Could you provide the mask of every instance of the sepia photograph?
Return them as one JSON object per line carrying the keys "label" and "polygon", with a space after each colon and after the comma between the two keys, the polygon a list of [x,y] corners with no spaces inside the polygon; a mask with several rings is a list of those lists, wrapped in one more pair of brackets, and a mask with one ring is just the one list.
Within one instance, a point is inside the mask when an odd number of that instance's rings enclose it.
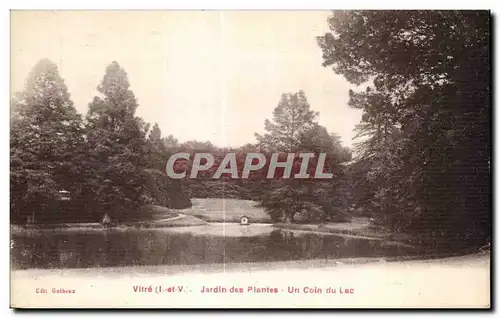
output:
{"label": "sepia photograph", "polygon": [[10,236],[10,307],[17,309],[62,308],[103,308],[392,309],[491,309],[492,182],[491,177],[491,65],[492,19],[490,10],[197,10],[90,11],[10,10]]}

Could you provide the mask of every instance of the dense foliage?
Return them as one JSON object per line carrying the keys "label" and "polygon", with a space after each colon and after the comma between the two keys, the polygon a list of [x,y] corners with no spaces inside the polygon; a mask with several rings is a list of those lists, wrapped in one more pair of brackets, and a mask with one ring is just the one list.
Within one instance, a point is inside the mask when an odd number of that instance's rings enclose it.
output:
{"label": "dense foliage", "polygon": [[190,207],[189,198],[183,193],[181,185],[168,181],[160,171],[159,163],[164,164],[162,149],[158,148],[159,129],[156,125],[148,135],[149,125],[134,115],[138,105],[129,84],[126,72],[115,61],[108,66],[98,90],[99,94],[91,103],[85,120],[76,112],[67,89],[54,63],[44,59],[35,65],[26,82],[25,90],[13,98],[11,110],[11,138],[10,142],[11,162],[11,221],[18,223],[35,223],[79,221],[99,221],[106,212],[114,220],[120,221],[132,218],[140,205],[147,203],[159,204],[169,207]]}
{"label": "dense foliage", "polygon": [[[351,153],[349,149],[342,146],[338,136],[328,133],[327,129],[317,123],[316,118],[319,114],[310,110],[310,106],[303,91],[293,94],[283,94],[280,101],[273,112],[273,120],[265,120],[265,128],[267,132],[263,136],[256,134],[258,141],[257,146],[265,151],[304,153],[313,153],[317,159],[320,153],[326,153],[325,169],[333,174],[333,178],[327,181],[318,179],[281,179],[261,182],[260,187],[265,190],[259,199],[262,205],[274,221],[295,222],[295,215],[302,215],[302,219],[312,222],[331,220],[344,220],[345,218],[338,210],[341,204],[339,199],[342,195],[337,186],[337,179],[343,175],[343,167],[341,163],[351,160]],[[312,167],[317,163],[311,160]]]}
{"label": "dense foliage", "polygon": [[34,67],[27,79],[24,91],[16,95],[13,99],[11,109],[10,167],[11,215],[13,221],[22,221],[51,218],[61,190],[72,191],[79,191],[79,184],[74,180],[79,180],[79,161],[76,155],[83,145],[84,132],[81,117],[77,114],[63,80],[59,75],[56,65],[47,60],[41,60]]}
{"label": "dense foliage", "polygon": [[364,91],[350,92],[350,106],[364,110],[362,120],[357,128],[363,139],[357,146],[358,162],[351,167],[353,196],[355,203],[371,211],[378,221],[389,226],[394,231],[412,231],[437,242],[483,243],[490,236],[490,131],[490,28],[488,12],[468,11],[342,11],[333,13],[328,21],[331,32],[317,39],[323,54],[324,66],[330,67],[355,85],[365,83],[369,86]]}

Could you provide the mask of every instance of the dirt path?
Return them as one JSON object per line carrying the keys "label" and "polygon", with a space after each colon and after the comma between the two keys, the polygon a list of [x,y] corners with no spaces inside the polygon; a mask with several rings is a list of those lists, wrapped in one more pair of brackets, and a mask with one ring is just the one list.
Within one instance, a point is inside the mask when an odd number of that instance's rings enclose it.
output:
{"label": "dirt path", "polygon": [[178,215],[174,217],[164,219],[160,219],[153,221],[150,222],[154,223],[159,223],[173,221],[182,219],[188,217],[184,214],[178,213]]}

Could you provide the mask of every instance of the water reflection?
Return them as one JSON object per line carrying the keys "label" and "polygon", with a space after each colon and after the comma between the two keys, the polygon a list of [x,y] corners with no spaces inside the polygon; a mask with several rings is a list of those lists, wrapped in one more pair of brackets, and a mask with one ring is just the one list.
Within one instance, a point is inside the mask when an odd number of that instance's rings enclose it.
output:
{"label": "water reflection", "polygon": [[229,237],[205,235],[199,235],[152,229],[154,230],[100,231],[86,233],[64,232],[49,232],[17,233],[12,235],[11,253],[13,269],[38,268],[76,268],[144,265],[183,265],[217,263],[256,262],[298,260],[326,258],[365,257],[408,255],[411,251],[405,247],[384,244],[382,241],[347,238],[331,235],[318,235],[311,233],[296,233],[277,229],[265,235],[241,237]]}

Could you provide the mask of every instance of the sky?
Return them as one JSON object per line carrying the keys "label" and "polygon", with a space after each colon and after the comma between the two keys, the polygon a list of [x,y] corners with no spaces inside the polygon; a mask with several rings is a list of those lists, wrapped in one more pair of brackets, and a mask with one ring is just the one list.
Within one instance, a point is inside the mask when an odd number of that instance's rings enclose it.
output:
{"label": "sky", "polygon": [[352,146],[354,134],[353,129],[360,120],[361,112],[348,106],[348,90],[355,87],[330,69],[322,66],[322,54],[315,37],[328,32],[327,11],[71,11],[12,11],[11,16],[11,92],[22,90],[28,73],[39,59],[48,58],[57,64],[77,109],[82,114],[87,113],[88,103],[99,93],[95,90],[102,79],[106,66],[116,60],[128,73],[130,84],[139,104],[136,114],[147,122],[159,124],[163,136],[172,135],[182,142],[190,140],[209,141],[218,146],[239,146],[255,141],[254,132],[263,133],[265,118],[270,119],[282,93],[304,90],[312,109],[320,113],[319,122],[331,132],[340,135],[344,146]]}

